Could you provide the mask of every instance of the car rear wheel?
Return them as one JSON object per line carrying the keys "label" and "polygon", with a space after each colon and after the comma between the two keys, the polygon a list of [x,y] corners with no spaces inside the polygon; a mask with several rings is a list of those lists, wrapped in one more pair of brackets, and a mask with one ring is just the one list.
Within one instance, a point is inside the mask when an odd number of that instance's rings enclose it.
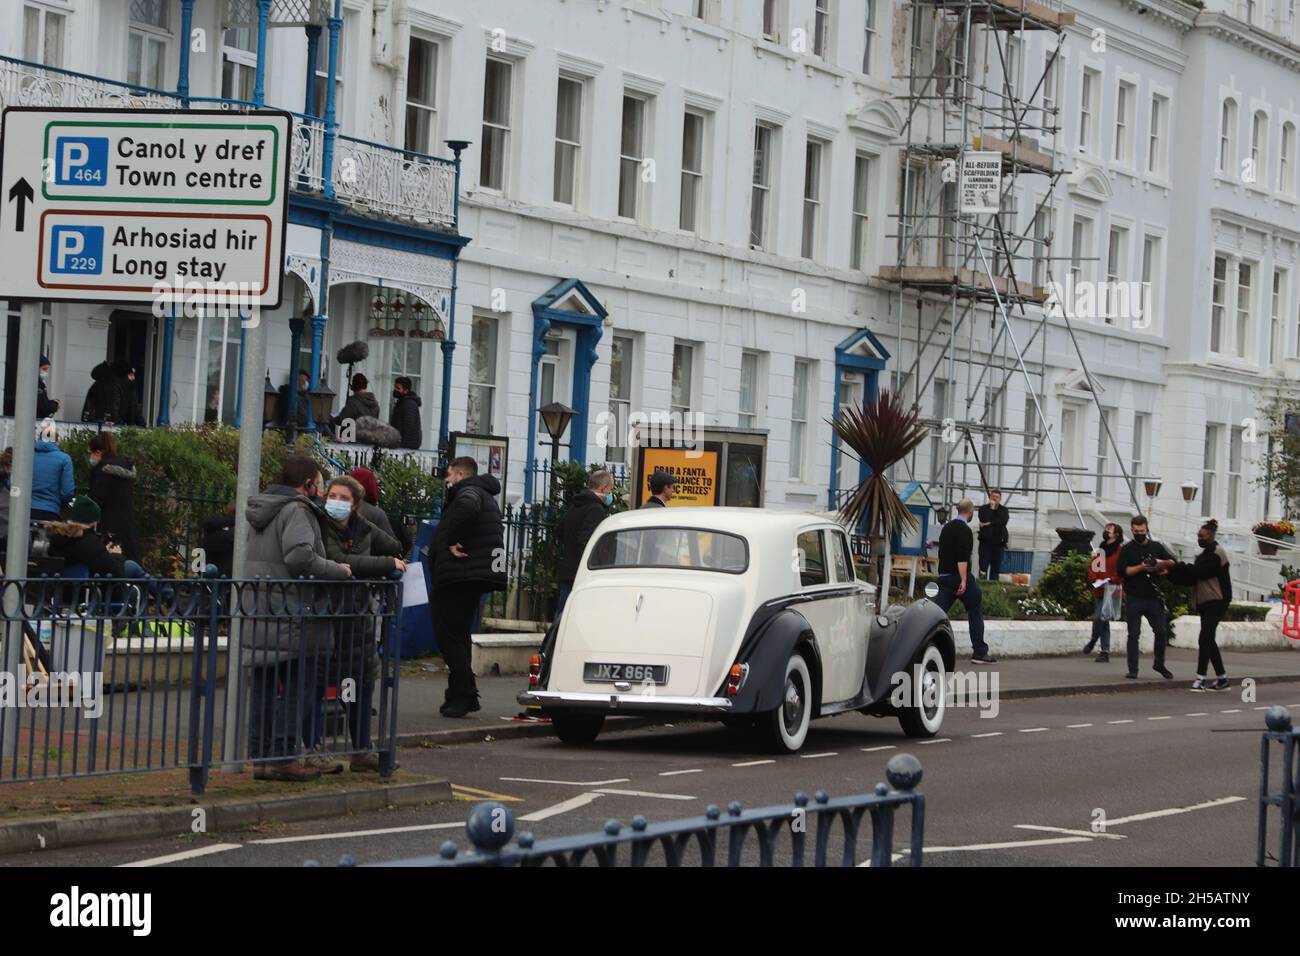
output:
{"label": "car rear wheel", "polygon": [[796,651],[787,662],[781,699],[776,709],[767,713],[763,722],[767,742],[771,750],[780,753],[795,753],[802,747],[806,737],[813,709],[811,676],[805,658]]}
{"label": "car rear wheel", "polygon": [[934,737],[941,728],[946,708],[947,675],[942,655],[934,641],[926,644],[921,653],[913,662],[912,672],[908,676],[912,694],[911,700],[899,710],[898,716],[903,730],[908,737],[919,738]]}
{"label": "car rear wheel", "polygon": [[600,713],[596,714],[565,714],[557,713],[551,715],[552,726],[557,737],[566,744],[588,744],[594,742],[602,729],[605,715]]}

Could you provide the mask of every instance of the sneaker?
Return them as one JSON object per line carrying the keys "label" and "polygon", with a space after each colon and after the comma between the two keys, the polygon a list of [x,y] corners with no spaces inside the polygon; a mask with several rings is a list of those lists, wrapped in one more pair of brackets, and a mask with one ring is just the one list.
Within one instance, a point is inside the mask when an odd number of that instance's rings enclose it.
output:
{"label": "sneaker", "polygon": [[440,709],[440,713],[447,718],[464,718],[474,711],[478,711],[480,708],[476,700],[471,700],[467,701],[449,702]]}
{"label": "sneaker", "polygon": [[380,770],[380,759],[377,753],[372,752],[363,754],[355,754],[350,759],[349,766],[350,772],[367,772],[378,773]]}
{"label": "sneaker", "polygon": [[1161,666],[1154,666],[1152,669],[1166,679],[1173,679],[1174,674],[1165,667]]}
{"label": "sneaker", "polygon": [[1108,652],[1104,651],[1094,658],[1095,662],[1102,663],[1108,663],[1110,660],[1110,656]]}
{"label": "sneaker", "polygon": [[304,758],[303,762],[307,767],[315,769],[321,774],[334,774],[343,773],[344,765],[341,759],[320,753],[314,753]]}
{"label": "sneaker", "polygon": [[1207,689],[1203,680],[1204,679],[1198,677],[1193,682],[1190,688],[1191,691],[1196,692],[1205,692]]}
{"label": "sneaker", "polygon": [[976,664],[990,665],[997,663],[997,660],[987,653],[976,655],[971,658],[971,663]]}
{"label": "sneaker", "polygon": [[1229,689],[1229,682],[1228,677],[1224,676],[1216,679],[1209,689],[1216,691]]}
{"label": "sneaker", "polygon": [[257,765],[254,771],[254,779],[294,782],[299,782],[315,780],[321,776],[320,771],[295,760],[286,760]]}
{"label": "sneaker", "polygon": [[1124,676],[1128,679],[1135,680],[1138,678],[1138,674],[1135,672],[1127,672]]}

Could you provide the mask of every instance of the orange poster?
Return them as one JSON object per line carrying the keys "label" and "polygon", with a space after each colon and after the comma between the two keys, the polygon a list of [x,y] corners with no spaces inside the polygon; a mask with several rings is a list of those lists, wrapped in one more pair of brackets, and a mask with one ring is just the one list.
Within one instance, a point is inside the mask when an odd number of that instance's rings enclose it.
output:
{"label": "orange poster", "polygon": [[687,449],[659,448],[647,448],[643,450],[642,469],[642,501],[648,496],[648,478],[656,471],[667,471],[675,477],[674,497],[668,502],[668,506],[713,506],[717,501],[718,452]]}

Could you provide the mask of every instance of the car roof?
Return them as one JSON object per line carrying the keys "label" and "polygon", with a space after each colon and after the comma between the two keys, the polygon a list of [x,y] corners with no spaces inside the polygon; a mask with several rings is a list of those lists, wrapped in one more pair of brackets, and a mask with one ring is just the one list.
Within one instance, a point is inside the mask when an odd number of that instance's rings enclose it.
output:
{"label": "car roof", "polygon": [[599,531],[652,527],[683,527],[732,533],[751,539],[770,536],[786,539],[805,529],[834,525],[843,529],[831,514],[741,507],[684,506],[661,508],[643,508],[610,516],[601,523]]}

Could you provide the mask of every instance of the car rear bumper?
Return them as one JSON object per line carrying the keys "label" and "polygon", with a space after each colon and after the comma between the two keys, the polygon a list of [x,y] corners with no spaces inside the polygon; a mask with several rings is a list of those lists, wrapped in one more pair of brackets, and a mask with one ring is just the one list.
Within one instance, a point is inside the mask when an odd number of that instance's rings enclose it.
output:
{"label": "car rear bumper", "polygon": [[728,713],[733,709],[731,700],[724,697],[685,697],[636,693],[626,694],[610,693],[566,692],[540,690],[521,692],[517,699],[520,704],[539,706],[544,709],[557,707],[564,708],[633,712],[677,712]]}

